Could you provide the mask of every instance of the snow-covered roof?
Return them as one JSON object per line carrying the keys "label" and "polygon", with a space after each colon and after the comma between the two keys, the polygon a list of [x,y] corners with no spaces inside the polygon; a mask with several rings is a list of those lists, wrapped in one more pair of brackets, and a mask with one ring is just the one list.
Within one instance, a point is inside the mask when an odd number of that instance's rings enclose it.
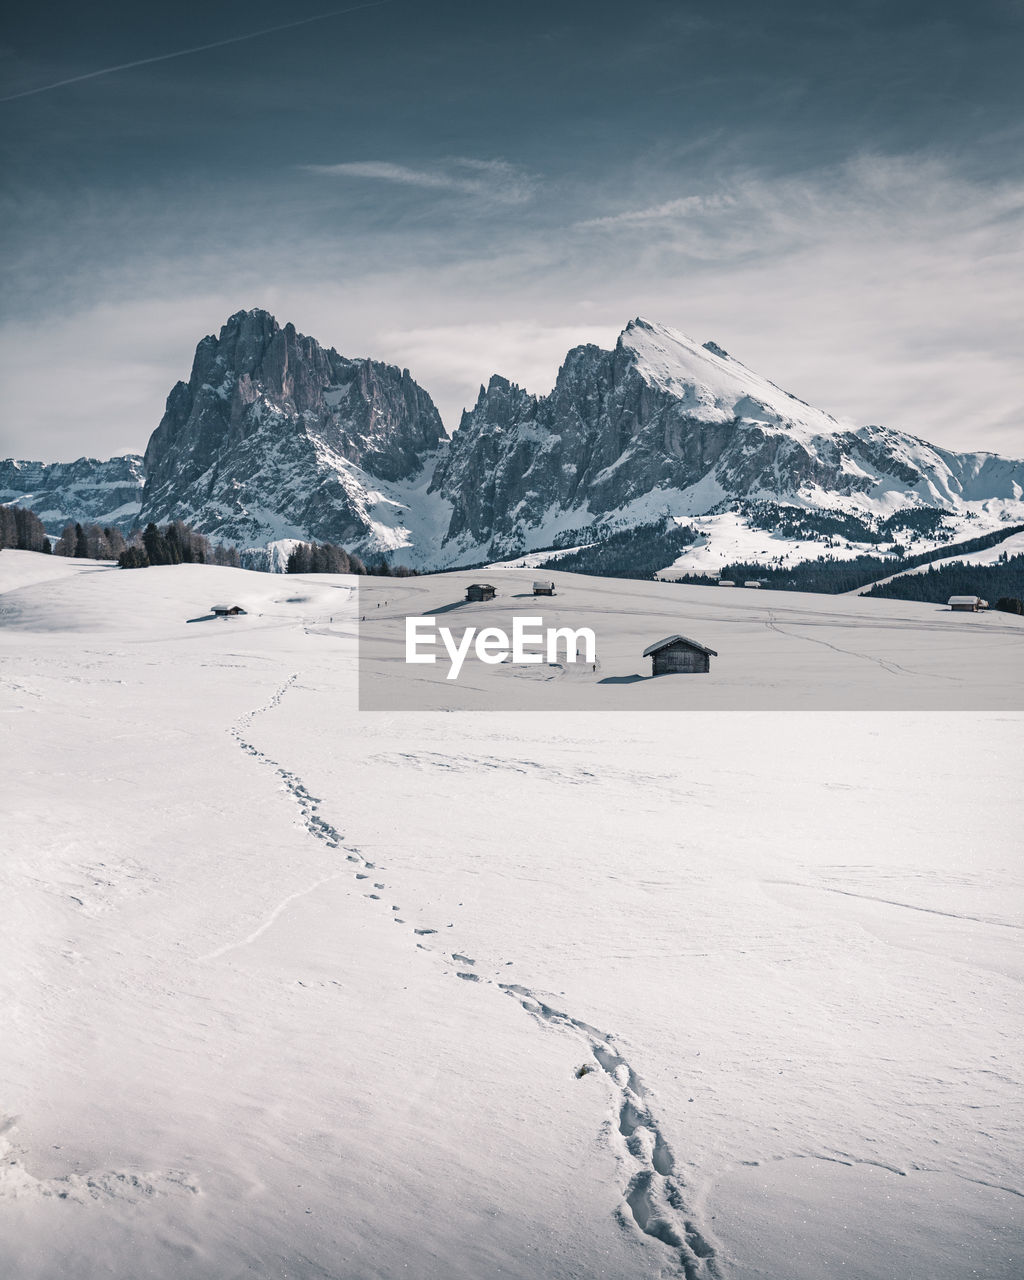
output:
{"label": "snow-covered roof", "polygon": [[642,656],[647,657],[671,645],[681,642],[692,648],[712,656],[718,656],[717,652],[685,636],[677,634],[667,637],[649,646],[643,652]]}
{"label": "snow-covered roof", "polygon": [[957,604],[964,605],[968,604],[975,605],[980,603],[980,598],[973,595],[955,595],[948,598],[947,605],[953,605]]}

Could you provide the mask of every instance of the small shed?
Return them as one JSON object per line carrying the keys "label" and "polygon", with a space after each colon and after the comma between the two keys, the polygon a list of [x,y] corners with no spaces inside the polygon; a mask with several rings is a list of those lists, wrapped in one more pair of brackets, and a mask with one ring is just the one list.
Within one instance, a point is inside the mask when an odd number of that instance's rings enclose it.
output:
{"label": "small shed", "polygon": [[710,656],[718,657],[717,652],[691,639],[677,634],[665,638],[647,647],[643,653],[644,657],[652,657],[652,675],[675,674],[709,673],[710,668]]}
{"label": "small shed", "polygon": [[241,606],[233,605],[218,604],[211,606],[211,613],[216,617],[226,618],[245,615],[246,611]]}
{"label": "small shed", "polygon": [[762,585],[761,580],[748,580],[743,583],[745,588],[753,588],[760,589]]}
{"label": "small shed", "polygon": [[555,592],[555,585],[553,581],[547,580],[536,580],[533,584],[533,592],[534,596],[554,596]]}
{"label": "small shed", "polygon": [[469,586],[466,592],[466,601],[478,602],[493,600],[496,595],[496,590],[494,586],[486,583],[476,583]]}
{"label": "small shed", "polygon": [[731,580],[719,578],[718,581],[718,586],[723,587],[735,587],[735,582]]}
{"label": "small shed", "polygon": [[988,608],[988,602],[976,596],[970,595],[956,595],[949,598],[948,605],[952,611],[963,611],[976,612]]}

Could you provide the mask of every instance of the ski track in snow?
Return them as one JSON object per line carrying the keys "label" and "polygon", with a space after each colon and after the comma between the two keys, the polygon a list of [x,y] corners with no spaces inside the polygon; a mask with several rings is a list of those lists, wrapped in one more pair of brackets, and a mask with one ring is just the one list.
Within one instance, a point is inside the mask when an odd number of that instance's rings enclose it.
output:
{"label": "ski track in snow", "polygon": [[1003,928],[1022,930],[1024,926],[1011,921],[1006,921],[903,902],[883,897],[827,885],[806,883],[793,880],[778,880],[767,882],[820,891],[884,904],[933,915]]}
{"label": "ski track in snow", "polygon": [[[600,1068],[610,1093],[613,1114],[600,1129],[616,1158],[623,1178],[622,1203],[615,1213],[620,1226],[666,1246],[673,1272],[685,1280],[721,1280],[715,1245],[697,1223],[695,1210],[687,1204],[675,1157],[653,1115],[647,1089],[611,1035],[556,1009],[525,985],[497,983],[498,988],[516,1001],[541,1026],[558,1029],[582,1042],[595,1062],[579,1069],[580,1078]],[[336,872],[283,898],[250,934],[197,958],[200,963],[210,962],[252,943],[268,929],[291,904],[326,884],[350,874],[360,883],[368,879],[369,870],[381,870],[362,856],[358,848],[344,844],[342,834],[317,813],[322,800],[312,795],[299,777],[263,753],[244,734],[255,719],[277,707],[299,677],[294,672],[264,704],[243,714],[228,732],[245,753],[272,769],[300,810],[303,825],[310,836],[343,853],[347,861],[362,868]],[[455,951],[443,957],[455,965],[454,976],[467,983],[492,983],[474,971],[476,959]],[[420,938],[438,934],[436,929],[414,926],[413,935]],[[381,892],[367,892],[367,899],[381,901]],[[430,952],[434,949],[418,940],[417,949]],[[374,890],[384,891],[386,883],[373,881]],[[396,914],[391,917],[400,925],[408,923]],[[391,904],[392,914],[402,909]]]}
{"label": "ski track in snow", "polygon": [[[820,645],[838,653],[859,658],[872,663],[894,676],[907,675],[920,677],[924,674],[888,660],[850,649],[845,648],[811,636],[796,634],[780,625],[774,612],[769,611],[769,616],[765,624],[766,628],[782,635]],[[936,678],[955,681],[956,677],[944,675],[933,675],[932,678]]]}

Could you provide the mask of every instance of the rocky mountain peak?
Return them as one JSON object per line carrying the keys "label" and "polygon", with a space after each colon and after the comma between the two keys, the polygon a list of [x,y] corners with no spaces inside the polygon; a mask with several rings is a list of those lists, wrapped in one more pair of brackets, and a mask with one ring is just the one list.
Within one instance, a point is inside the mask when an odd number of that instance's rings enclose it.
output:
{"label": "rocky mountain peak", "polygon": [[232,314],[216,336],[207,336],[197,346],[189,379],[172,388],[164,416],[147,446],[143,519],[162,520],[181,510],[217,512],[209,532],[222,538],[258,540],[273,536],[309,536],[351,543],[370,533],[370,521],[360,507],[367,489],[362,473],[382,482],[404,482],[416,477],[445,434],[434,403],[405,370],[367,359],[348,359],[259,308]]}
{"label": "rocky mountain peak", "polygon": [[[491,375],[449,442],[431,399],[404,368],[339,354],[261,309],[237,312],[197,345],[189,379],[176,384],[148,448],[141,520],[189,519],[210,536],[250,546],[285,537],[337,542],[367,556],[387,552],[417,566],[452,565],[514,555],[567,536],[580,539],[669,515],[698,520],[733,504],[768,501],[807,509],[883,515],[901,507],[929,507],[971,518],[1024,520],[1024,464],[985,454],[955,454],[888,427],[845,428],[744,365],[711,340],[700,344],[679,331],[637,316],[626,325],[612,350],[585,343],[567,352],[550,394],[538,396],[499,374]],[[0,485],[14,500],[53,501],[36,508],[56,519],[72,498],[118,519],[136,519],[129,459],[121,467],[82,460],[85,475],[18,462],[0,469]]]}

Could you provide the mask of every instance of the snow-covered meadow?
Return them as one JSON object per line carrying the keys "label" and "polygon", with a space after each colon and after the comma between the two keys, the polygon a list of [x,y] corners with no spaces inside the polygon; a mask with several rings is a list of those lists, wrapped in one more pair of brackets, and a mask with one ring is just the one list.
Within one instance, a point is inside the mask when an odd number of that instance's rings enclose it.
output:
{"label": "snow-covered meadow", "polygon": [[[0,689],[5,793],[0,1070],[0,1271],[30,1280],[222,1280],[255,1275],[345,1280],[636,1279],[809,1280],[840,1274],[863,1280],[1016,1280],[1024,1270],[1022,1034],[1021,619],[957,615],[909,604],[558,577],[557,607],[606,619],[598,672],[496,673],[523,693],[525,711],[472,710],[474,670],[454,695],[440,672],[364,655],[363,681],[390,688],[391,711],[358,710],[356,639],[361,616],[393,646],[407,615],[445,606],[474,575],[396,581],[282,577],[194,565],[130,572],[7,550],[0,555]],[[647,679],[637,644],[680,630],[720,650],[710,677]],[[496,571],[498,610],[449,611],[460,625],[510,609],[515,578]],[[798,691],[830,680],[844,695],[832,711]],[[246,617],[210,621],[213,602],[243,605]],[[901,711],[857,710],[888,692]]]}

